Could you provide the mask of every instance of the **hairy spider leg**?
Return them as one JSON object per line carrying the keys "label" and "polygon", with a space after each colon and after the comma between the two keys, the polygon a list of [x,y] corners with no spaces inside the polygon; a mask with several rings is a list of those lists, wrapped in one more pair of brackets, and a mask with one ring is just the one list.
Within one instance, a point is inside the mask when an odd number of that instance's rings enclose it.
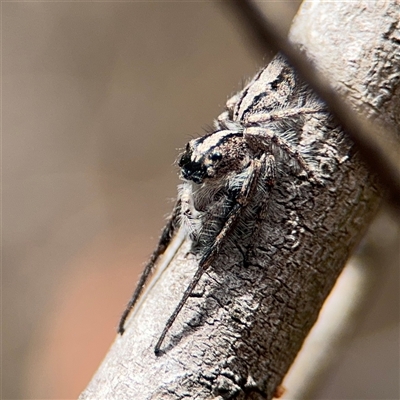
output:
{"label": "hairy spider leg", "polygon": [[[261,173],[260,180],[264,180],[270,189],[275,184],[276,176],[277,172],[276,167],[275,157],[271,154],[266,157],[265,152],[261,160],[263,163],[263,169]],[[266,192],[260,203],[260,207],[257,214],[255,227],[252,233],[252,237],[257,238],[259,234],[262,222],[267,216],[270,197],[269,197]],[[256,240],[253,240],[248,249],[246,253],[246,260],[250,254],[250,257],[254,251]]]}
{"label": "hairy spider leg", "polygon": [[323,109],[315,107],[284,108],[276,110],[271,110],[271,112],[250,115],[248,118],[248,122],[257,124],[269,122],[292,117],[297,116],[301,116],[305,114],[313,114],[317,112],[321,112]]}
{"label": "hairy spider leg", "polygon": [[[190,295],[193,291],[203,274],[215,259],[219,252],[224,240],[234,227],[247,204],[257,188],[257,182],[260,174],[263,161],[256,159],[251,162],[249,174],[240,191],[236,198],[236,201],[229,213],[223,227],[217,236],[214,243],[202,257],[196,272],[189,285],[186,289],[180,301],[166,323],[163,331],[155,346],[154,350],[156,355],[160,355],[160,349],[165,337]],[[266,156],[263,154],[262,158]]]}
{"label": "hairy spider leg", "polygon": [[118,333],[122,335],[125,330],[124,326],[127,318],[137,302],[149,277],[152,273],[159,256],[163,254],[168,246],[178,227],[180,203],[179,199],[175,205],[166,225],[163,230],[157,247],[152,254],[141,275],[135,290],[122,315],[118,327]]}
{"label": "hairy spider leg", "polygon": [[[315,176],[315,172],[310,167],[302,156],[298,150],[293,150],[292,146],[285,140],[274,133],[270,130],[262,127],[251,126],[250,128],[245,129],[244,134],[243,134],[249,144],[249,146],[256,150],[261,150],[268,153],[272,153],[272,144],[275,144],[277,148],[281,149],[283,151],[291,157],[294,158],[299,165],[306,173],[310,180],[318,184],[322,185],[323,183],[319,178]],[[257,133],[249,132],[251,131],[257,130]]]}
{"label": "hairy spider leg", "polygon": [[180,203],[180,223],[186,231],[190,239],[197,240],[200,226],[198,220],[198,213],[195,209],[193,202],[191,185],[186,182],[180,186],[178,192]]}

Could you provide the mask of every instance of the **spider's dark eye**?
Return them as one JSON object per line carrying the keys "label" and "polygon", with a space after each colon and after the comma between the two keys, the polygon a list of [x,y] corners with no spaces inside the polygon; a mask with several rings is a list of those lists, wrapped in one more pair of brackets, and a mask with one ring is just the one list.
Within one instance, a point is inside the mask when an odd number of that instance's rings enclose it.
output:
{"label": "spider's dark eye", "polygon": [[181,156],[181,157],[178,163],[179,167],[182,167],[187,164],[190,163],[191,159],[190,156],[191,155],[186,152]]}
{"label": "spider's dark eye", "polygon": [[222,158],[222,154],[218,152],[217,152],[210,154],[210,156],[209,157],[211,161],[216,162],[221,160]]}

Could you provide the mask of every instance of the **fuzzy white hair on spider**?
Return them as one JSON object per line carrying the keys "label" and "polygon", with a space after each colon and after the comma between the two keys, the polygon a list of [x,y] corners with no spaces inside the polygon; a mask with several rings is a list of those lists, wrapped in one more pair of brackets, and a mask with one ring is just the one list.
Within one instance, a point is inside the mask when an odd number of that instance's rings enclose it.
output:
{"label": "fuzzy white hair on spider", "polygon": [[179,195],[180,205],[179,222],[191,239],[197,242],[211,242],[222,228],[223,224],[229,211],[238,198],[239,194],[252,178],[255,160],[264,157],[262,163],[265,159],[262,151],[252,149],[241,125],[235,125],[233,129],[218,130],[199,138],[191,140],[188,144],[178,163],[181,169],[180,176],[184,183],[179,186]]}

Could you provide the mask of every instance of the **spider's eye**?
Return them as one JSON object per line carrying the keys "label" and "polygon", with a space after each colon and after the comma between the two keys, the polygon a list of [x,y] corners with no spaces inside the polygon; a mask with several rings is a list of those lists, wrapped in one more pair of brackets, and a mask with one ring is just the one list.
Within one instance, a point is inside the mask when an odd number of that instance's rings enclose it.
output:
{"label": "spider's eye", "polygon": [[211,161],[216,162],[221,160],[222,158],[222,154],[218,152],[217,152],[210,154],[210,156],[209,157]]}
{"label": "spider's eye", "polygon": [[190,158],[190,154],[189,154],[185,152],[181,157],[178,163],[179,167],[182,167],[187,164],[190,163],[191,159]]}

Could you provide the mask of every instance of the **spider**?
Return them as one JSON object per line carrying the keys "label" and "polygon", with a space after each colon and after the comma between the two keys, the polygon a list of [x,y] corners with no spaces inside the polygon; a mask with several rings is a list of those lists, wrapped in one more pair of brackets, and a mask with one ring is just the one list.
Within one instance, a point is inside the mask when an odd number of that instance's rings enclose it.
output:
{"label": "spider", "polygon": [[272,189],[281,170],[276,166],[283,162],[307,177],[310,182],[320,183],[311,164],[293,144],[294,133],[286,128],[278,130],[284,120],[294,120],[307,114],[322,111],[314,101],[304,99],[305,105],[286,105],[271,111],[252,114],[245,122],[240,120],[235,112],[245,96],[246,90],[242,94],[237,95],[227,102],[227,109],[218,119],[212,132],[190,141],[179,160],[180,176],[183,182],[178,189],[178,199],[167,224],[163,231],[158,245],[141,275],[137,287],[120,320],[118,331],[122,336],[127,317],[139,298],[159,256],[164,252],[172,238],[178,229],[183,229],[192,242],[192,249],[199,259],[197,270],[172,314],[169,318],[155,346],[155,354],[158,355],[166,335],[205,271],[212,265],[224,244],[234,231],[244,212],[256,194],[261,194],[261,201],[257,206],[257,213],[261,221],[265,212],[268,197],[262,195]]}

